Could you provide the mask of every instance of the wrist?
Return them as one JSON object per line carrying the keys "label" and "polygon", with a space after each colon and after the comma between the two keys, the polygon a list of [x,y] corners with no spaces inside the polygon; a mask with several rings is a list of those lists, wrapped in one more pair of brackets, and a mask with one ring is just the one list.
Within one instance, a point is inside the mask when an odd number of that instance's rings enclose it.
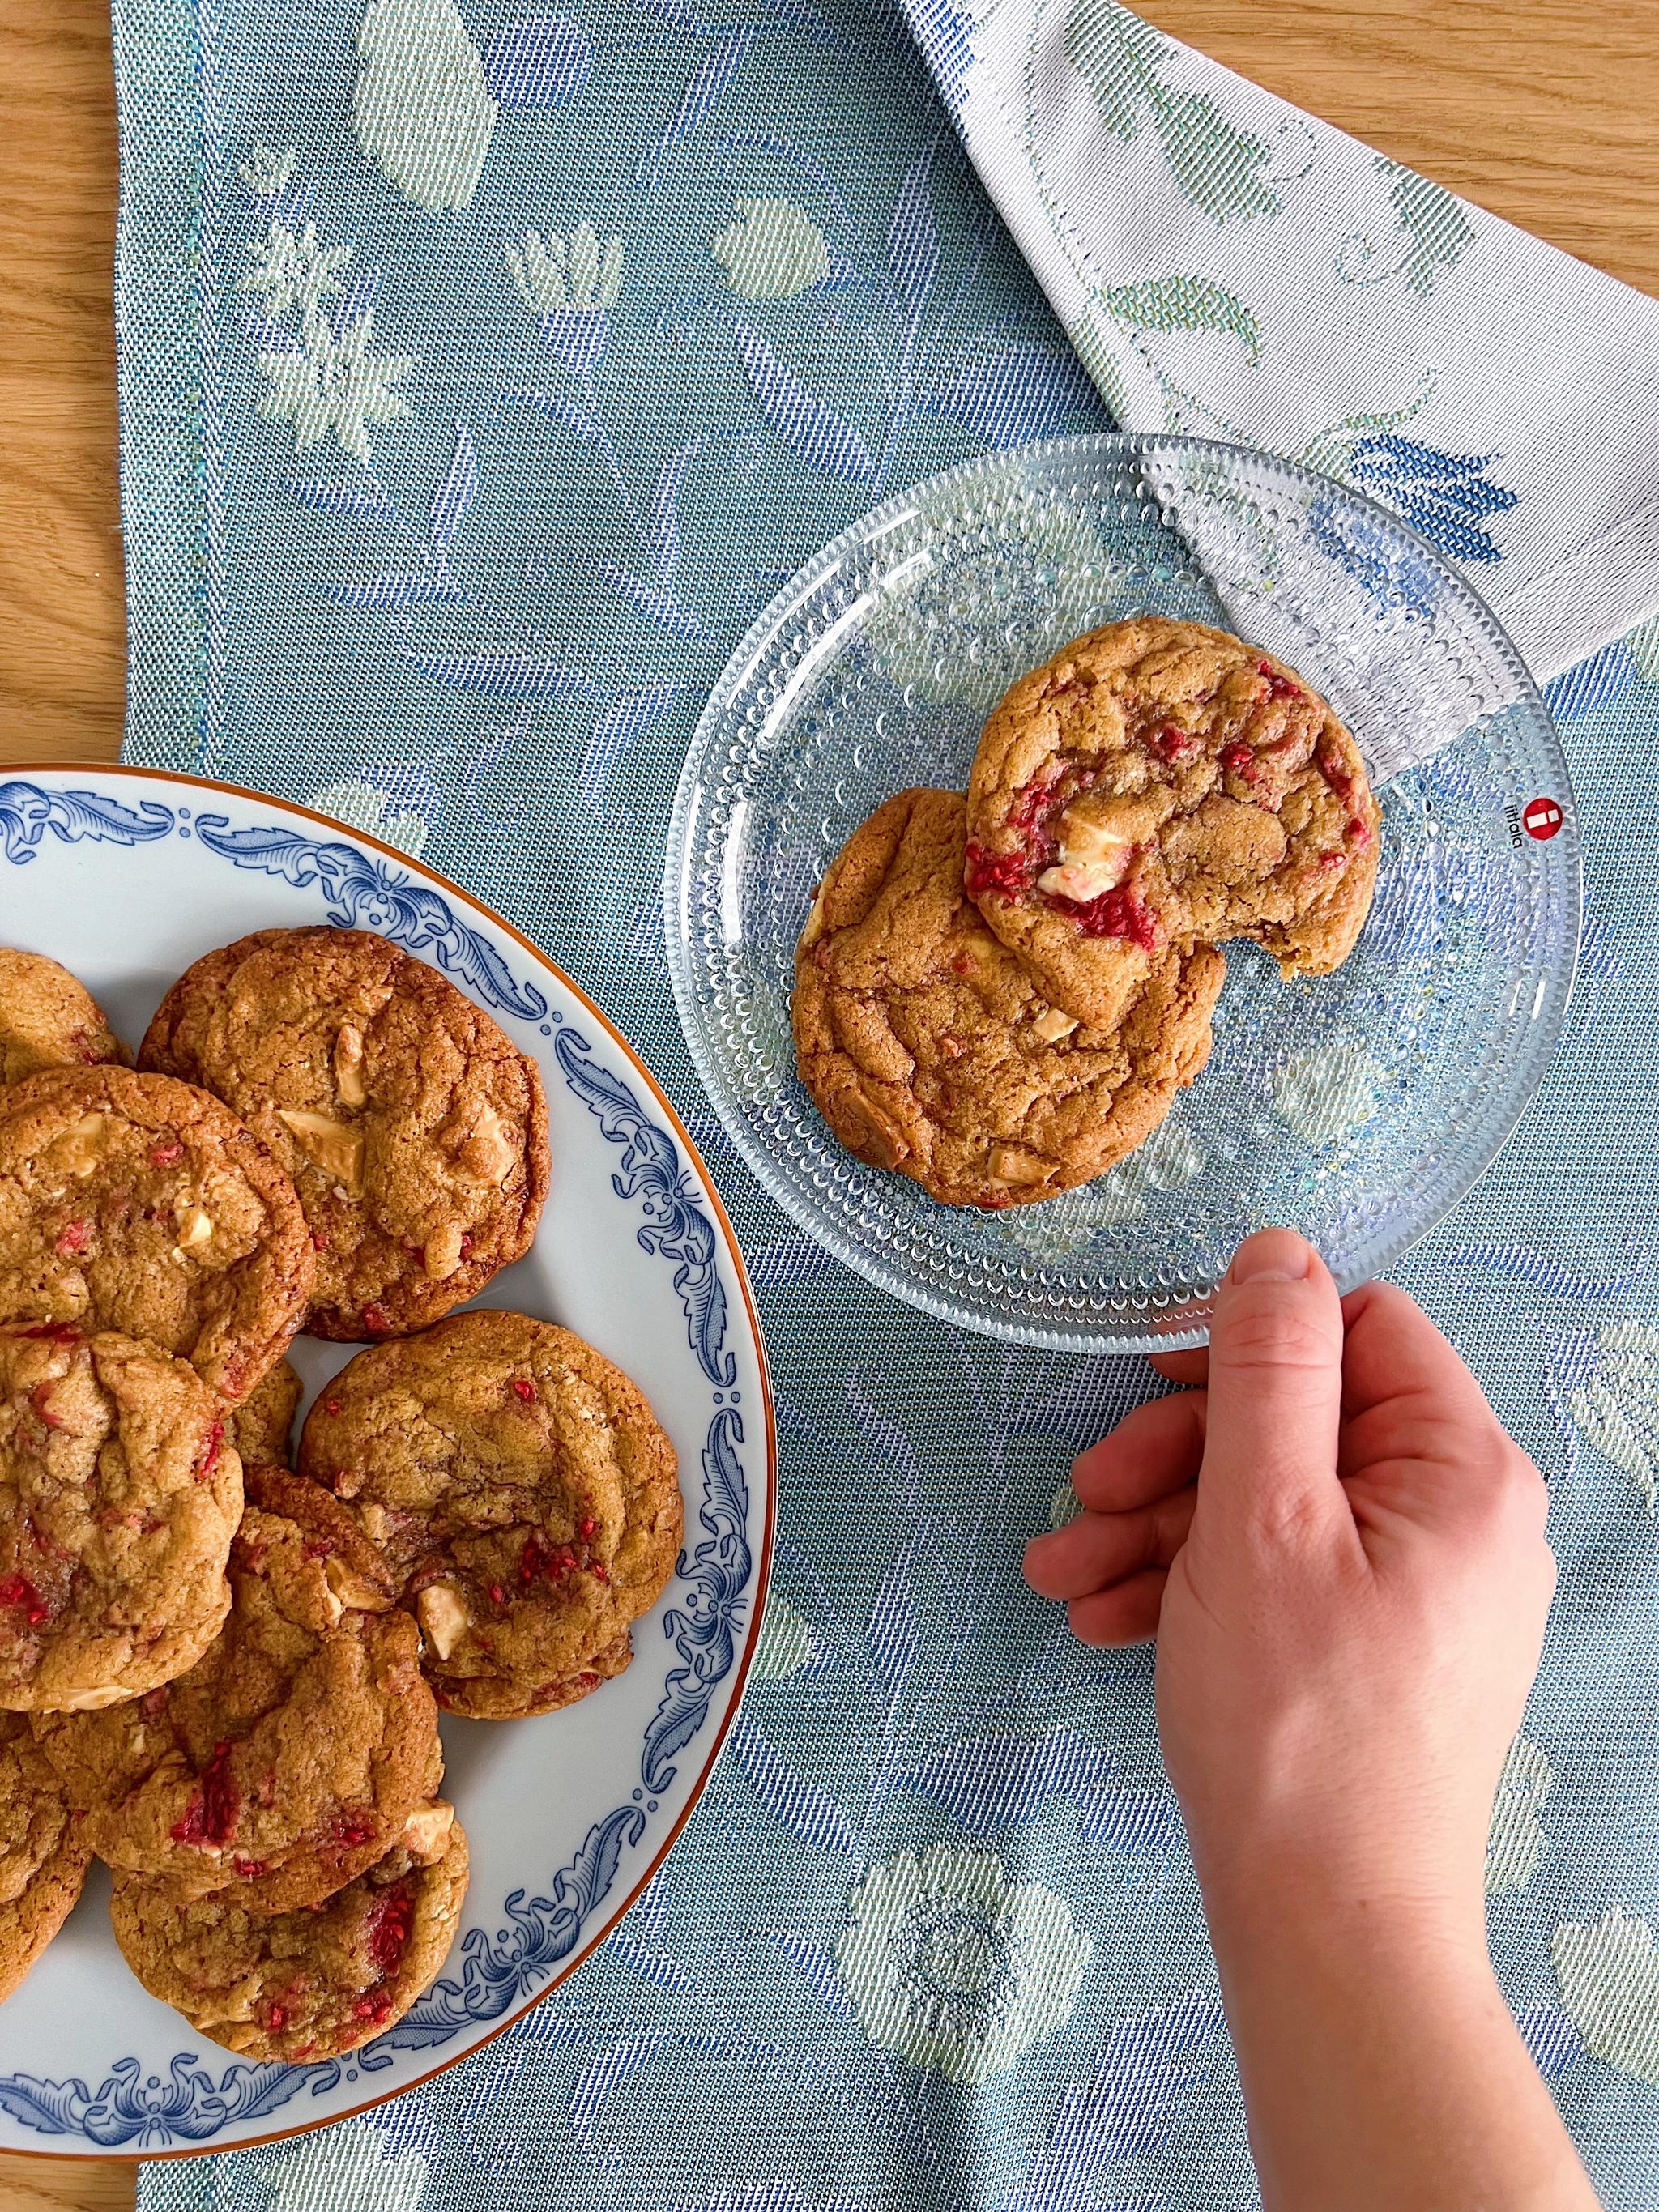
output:
{"label": "wrist", "polygon": [[1390,1969],[1411,1978],[1490,1978],[1483,1889],[1480,1879],[1449,1879],[1443,1869],[1414,1867],[1405,1860],[1381,1868],[1351,1854],[1285,1845],[1269,1851],[1195,1852],[1204,1904],[1218,1960],[1255,1968],[1270,1955],[1286,1970],[1303,1976],[1329,1959],[1371,1973]]}

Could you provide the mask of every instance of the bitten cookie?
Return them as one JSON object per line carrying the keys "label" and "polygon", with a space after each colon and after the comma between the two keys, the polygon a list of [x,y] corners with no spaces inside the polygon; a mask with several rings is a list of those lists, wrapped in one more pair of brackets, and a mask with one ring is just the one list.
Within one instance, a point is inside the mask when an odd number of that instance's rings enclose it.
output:
{"label": "bitten cookie", "polygon": [[472,1296],[501,1268],[529,1249],[549,1183],[546,1110],[538,1072],[485,1013],[434,969],[370,932],[320,927],[261,932],[203,957],[173,986],[142,1043],[139,1065],[198,1082],[227,1102],[294,1177],[317,1246],[317,1277],[307,1329],[324,1337],[349,1340],[404,1334],[429,1323]]}
{"label": "bitten cookie", "polygon": [[41,954],[0,945],[0,1085],[14,1083],[46,1068],[107,1063],[127,1065],[131,1058],[94,999],[77,978],[55,961]]}
{"label": "bitten cookie", "polygon": [[27,1724],[20,1716],[0,1712],[0,2002],[13,1993],[60,1928],[80,1895],[90,1853],[55,1774],[32,1741]]}
{"label": "bitten cookie", "polygon": [[315,1401],[301,1435],[300,1468],[338,1497],[381,1553],[424,1632],[426,1673],[442,1706],[475,1717],[509,1717],[548,1711],[580,1697],[629,1663],[629,1624],[654,1602],[672,1571],[684,1525],[674,1450],[641,1393],[610,1361],[571,1332],[514,1312],[477,1311],[454,1317],[418,1337],[373,1348],[353,1359]]}
{"label": "bitten cookie", "polygon": [[229,1110],[204,1091],[154,1074],[104,1066],[44,1072],[0,1091],[0,1321],[64,1322],[89,1332],[112,1328],[185,1359],[227,1401],[240,1402],[285,1351],[311,1297],[314,1255],[305,1218],[289,1177]]}
{"label": "bitten cookie", "polygon": [[290,1363],[283,1359],[270,1370],[230,1416],[230,1433],[240,1455],[246,1464],[287,1468],[290,1465],[294,1420],[302,1393],[301,1379]]}
{"label": "bitten cookie", "polygon": [[465,1902],[468,1869],[467,1841],[449,1806],[439,1803],[417,1842],[395,1850],[317,1909],[264,1914],[234,1892],[188,1901],[167,1884],[118,1875],[110,1911],[117,1942],[140,1983],[215,2042],[253,2058],[301,2063],[336,2057],[365,2044],[403,2015],[436,1975],[452,1946]]}
{"label": "bitten cookie", "polygon": [[313,1905],[380,1858],[428,1808],[442,1778],[435,1706],[420,1673],[416,1626],[395,1605],[380,1561],[339,1506],[312,1484],[281,1469],[248,1471],[249,1506],[230,1556],[233,1606],[222,1636],[188,1675],[134,1702],[102,1712],[41,1720],[36,1735],[83,1820],[87,1843],[117,1869],[163,1878],[181,1898],[234,1888],[262,1911]]}
{"label": "bitten cookie", "polygon": [[0,1707],[48,1712],[86,1711],[132,1698],[186,1671],[214,1640],[230,1601],[225,1565],[243,1505],[242,1470],[218,1401],[191,1366],[115,1332],[83,1335],[66,1323],[0,1326]]}
{"label": "bitten cookie", "polygon": [[837,1137],[860,1158],[906,1174],[944,1203],[999,1208],[1038,1200],[1098,1176],[1143,1141],[1202,1066],[1211,1046],[1210,1017],[1225,973],[1222,956],[1211,949],[1154,953],[1108,1024],[1088,1024],[1046,996],[1030,970],[990,930],[963,889],[965,803],[957,793],[916,789],[895,795],[855,831],[823,878],[798,949],[793,1023],[801,1078]]}
{"label": "bitten cookie", "polygon": [[1165,950],[1246,937],[1262,944],[1288,975],[1328,974],[1350,952],[1368,912],[1377,871],[1379,817],[1355,743],[1327,704],[1289,669],[1231,635],[1194,624],[1143,617],[1089,633],[1015,684],[990,715],[977,747],[969,787],[965,884],[993,931],[1026,961],[1054,1001],[1083,1020],[1111,1023]]}

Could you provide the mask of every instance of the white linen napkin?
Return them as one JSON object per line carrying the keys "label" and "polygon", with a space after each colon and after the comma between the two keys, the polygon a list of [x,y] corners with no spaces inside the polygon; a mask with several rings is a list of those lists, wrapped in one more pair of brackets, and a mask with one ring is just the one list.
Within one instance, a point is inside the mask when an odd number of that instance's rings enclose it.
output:
{"label": "white linen napkin", "polygon": [[1332,474],[1388,505],[1461,564],[1543,681],[1659,611],[1659,303],[1475,207],[1156,30],[1111,0],[903,0],[914,29],[982,179],[1122,428],[1185,430],[1267,448]]}

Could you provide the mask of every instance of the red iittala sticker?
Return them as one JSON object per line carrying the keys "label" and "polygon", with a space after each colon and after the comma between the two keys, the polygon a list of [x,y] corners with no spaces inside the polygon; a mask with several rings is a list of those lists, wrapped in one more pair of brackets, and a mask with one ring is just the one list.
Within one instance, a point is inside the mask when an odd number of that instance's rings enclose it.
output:
{"label": "red iittala sticker", "polygon": [[1539,841],[1547,841],[1553,837],[1561,828],[1563,820],[1562,810],[1557,802],[1546,797],[1539,797],[1528,803],[1522,817],[1522,825],[1529,836]]}

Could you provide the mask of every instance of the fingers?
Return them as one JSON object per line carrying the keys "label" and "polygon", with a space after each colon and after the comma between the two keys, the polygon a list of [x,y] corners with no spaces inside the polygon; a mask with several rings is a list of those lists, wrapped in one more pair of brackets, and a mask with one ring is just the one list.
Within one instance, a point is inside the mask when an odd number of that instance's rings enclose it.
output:
{"label": "fingers", "polygon": [[1365,1284],[1342,1302],[1346,1328],[1343,1409],[1351,1418],[1405,1395],[1421,1393],[1464,1414],[1489,1415],[1489,1407],[1480,1386],[1456,1351],[1406,1291],[1389,1284],[1375,1281]]}
{"label": "fingers", "polygon": [[1197,1492],[1192,1486],[1133,1511],[1105,1514],[1086,1512],[1063,1528],[1034,1539],[1026,1548],[1024,1565],[1026,1579],[1040,1595],[1059,1601],[1079,1599],[1137,1576],[1144,1568],[1167,1568],[1186,1538],[1191,1522]]}
{"label": "fingers", "polygon": [[1290,1231],[1260,1231],[1243,1243],[1218,1292],[1209,1349],[1206,1441],[1200,1483],[1206,1529],[1250,1526],[1295,1529],[1314,1516],[1347,1507],[1336,1474],[1344,1341],[1342,1311],[1333,1279],[1313,1248]]}
{"label": "fingers", "polygon": [[1073,1635],[1083,1644],[1096,1646],[1118,1646],[1150,1641],[1156,1637],[1168,1569],[1147,1569],[1105,1590],[1075,1600],[1068,1607],[1068,1623]]}
{"label": "fingers", "polygon": [[1149,1355],[1149,1363],[1161,1376],[1183,1388],[1202,1387],[1207,1378],[1208,1356],[1207,1345],[1184,1350]]}
{"label": "fingers", "polygon": [[1083,1505],[1097,1513],[1120,1512],[1148,1503],[1191,1482],[1196,1476],[1204,1446],[1206,1407],[1203,1394],[1190,1392],[1151,1401],[1134,1408],[1112,1432],[1081,1454],[1073,1465],[1073,1486]]}

